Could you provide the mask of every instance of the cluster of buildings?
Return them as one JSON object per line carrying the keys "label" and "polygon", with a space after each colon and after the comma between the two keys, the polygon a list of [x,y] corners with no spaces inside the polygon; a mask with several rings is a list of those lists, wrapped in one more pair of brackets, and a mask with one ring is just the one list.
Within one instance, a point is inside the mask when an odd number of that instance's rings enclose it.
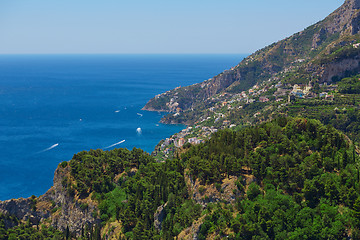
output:
{"label": "cluster of buildings", "polygon": [[304,98],[306,96],[314,97],[312,92],[310,92],[311,88],[312,88],[311,84],[307,85],[304,87],[301,86],[297,84],[296,83],[293,87],[292,91],[289,93],[291,94],[301,98]]}
{"label": "cluster of buildings", "polygon": [[[160,148],[164,153],[165,154],[169,154],[174,151],[174,147],[179,148],[183,146],[184,144],[189,143],[194,145],[199,144],[204,142],[203,138],[205,138],[209,137],[212,133],[217,131],[217,129],[205,127],[200,127],[199,125],[194,128],[192,127],[188,127],[180,132],[176,134],[175,134],[169,138],[166,138],[162,144],[161,144]],[[195,129],[196,128],[200,128],[202,129],[198,129],[199,133],[196,137],[190,137]]]}
{"label": "cluster of buildings", "polygon": [[337,89],[337,85],[327,85],[327,83],[323,83],[325,84],[320,84],[320,87],[326,90],[318,95],[312,91],[311,92],[312,87],[311,84],[305,85],[296,84],[292,86],[288,86],[288,88],[277,88],[276,92],[273,95],[277,98],[288,95],[289,100],[290,99],[301,98],[306,98],[308,99],[318,97],[333,100],[334,96],[334,95],[329,92],[334,91]]}
{"label": "cluster of buildings", "polygon": [[[291,85],[289,84],[285,85],[281,83],[279,78],[272,78],[260,85],[256,85],[247,91],[235,94],[224,93],[210,98],[214,105],[208,109],[212,117],[202,118],[197,122],[196,122],[194,127],[188,127],[180,132],[165,140],[160,147],[161,151],[167,155],[175,152],[176,148],[182,148],[186,143],[195,144],[199,144],[205,141],[203,139],[208,139],[212,133],[216,132],[218,130],[213,126],[208,127],[203,125],[210,125],[213,118],[215,124],[221,121],[221,128],[232,128],[237,126],[226,119],[226,112],[223,112],[224,109],[232,109],[236,108],[240,109],[244,108],[244,104],[236,104],[242,102],[248,104],[259,102],[265,103],[273,101],[276,102],[282,102],[286,99],[290,102],[298,98],[314,98],[319,96],[312,91],[313,87],[310,83],[306,85],[298,84]],[[337,89],[337,85],[328,85],[324,83],[319,86],[324,91],[319,94],[320,99],[321,98],[333,100],[334,96],[331,92]],[[176,95],[170,102],[171,107],[176,109],[176,115],[180,115],[176,101]],[[260,111],[254,113],[253,117],[259,117],[262,113]],[[283,103],[278,106],[280,107],[285,105],[288,103]]]}
{"label": "cluster of buildings", "polygon": [[[279,103],[279,102],[284,102],[286,98],[288,102],[294,101],[297,98],[305,98],[309,99],[317,97],[323,98],[326,100],[334,100],[334,95],[330,93],[337,89],[337,85],[335,85],[324,83],[318,86],[324,91],[318,95],[313,91],[313,87],[310,83],[305,85],[299,84],[293,84],[295,85],[287,84],[285,85],[281,83],[278,78],[273,78],[266,82],[265,82],[260,85],[257,84],[247,91],[235,94],[231,96],[230,100],[227,92],[212,98],[212,100],[216,103],[214,107],[208,108],[211,112],[215,113],[215,123],[225,118],[225,114],[216,112],[217,109],[225,109],[243,108],[243,105],[234,104],[232,103],[241,102],[245,102],[246,104],[250,104],[256,102],[260,102],[265,103],[273,101]],[[223,125],[231,125],[225,121],[224,121]],[[259,113],[256,113],[255,116],[259,116]]]}

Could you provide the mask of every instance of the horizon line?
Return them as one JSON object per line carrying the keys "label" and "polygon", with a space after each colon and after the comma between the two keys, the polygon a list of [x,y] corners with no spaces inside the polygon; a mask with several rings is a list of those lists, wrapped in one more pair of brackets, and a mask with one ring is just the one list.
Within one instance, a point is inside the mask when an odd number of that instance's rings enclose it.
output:
{"label": "horizon line", "polygon": [[248,55],[251,53],[0,53],[0,55]]}

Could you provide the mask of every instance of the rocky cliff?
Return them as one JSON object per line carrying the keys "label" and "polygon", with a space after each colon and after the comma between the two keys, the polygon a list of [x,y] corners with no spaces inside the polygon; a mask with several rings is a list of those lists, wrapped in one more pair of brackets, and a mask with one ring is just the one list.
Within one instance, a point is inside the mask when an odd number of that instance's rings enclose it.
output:
{"label": "rocky cliff", "polygon": [[[36,208],[37,203],[35,198],[31,198],[23,199],[25,198],[21,198],[19,199],[13,199],[0,202],[0,212],[4,214],[14,216],[19,219],[25,221],[29,220],[31,224],[36,225],[37,225],[43,220],[49,218],[50,214],[50,212],[45,210],[41,207],[40,208]],[[10,227],[12,226],[8,226],[6,227]]]}
{"label": "rocky cliff", "polygon": [[51,221],[52,225],[63,231],[64,231],[68,226],[71,232],[75,232],[76,234],[80,234],[82,227],[88,225],[90,226],[100,222],[93,217],[93,212],[97,210],[97,204],[89,198],[85,199],[77,199],[69,195],[69,194],[64,187],[64,179],[69,178],[70,174],[70,168],[68,165],[66,168],[58,167],[55,172],[54,177],[54,184],[52,188],[40,198],[46,201],[50,201],[55,203],[55,207],[59,208],[57,212],[51,216]]}
{"label": "rocky cliff", "polygon": [[6,215],[14,216],[22,221],[30,221],[32,225],[38,225],[46,221],[59,230],[65,231],[68,226],[69,230],[76,235],[80,234],[83,227],[87,225],[91,226],[100,222],[99,220],[93,217],[93,212],[97,210],[97,204],[90,199],[80,200],[69,195],[63,185],[65,180],[69,176],[70,166],[63,168],[60,165],[56,170],[54,176],[54,184],[52,188],[48,190],[45,194],[37,198],[33,197],[25,199],[24,198],[8,200],[6,201],[0,202],[0,212]]}

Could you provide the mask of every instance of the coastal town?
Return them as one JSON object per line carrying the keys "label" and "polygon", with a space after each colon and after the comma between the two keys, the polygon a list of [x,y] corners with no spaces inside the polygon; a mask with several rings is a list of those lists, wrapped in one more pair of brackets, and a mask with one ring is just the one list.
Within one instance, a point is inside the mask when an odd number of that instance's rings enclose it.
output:
{"label": "coastal town", "polygon": [[[236,130],[238,128],[256,123],[261,122],[262,116],[281,111],[281,109],[298,101],[316,99],[320,101],[334,101],[334,95],[337,91],[338,85],[331,83],[313,84],[309,83],[305,84],[284,84],[277,76],[261,84],[257,84],[248,90],[233,94],[225,92],[217,95],[211,98],[211,107],[205,109],[198,120],[192,125],[187,127],[181,131],[163,140],[156,146],[155,151],[151,154],[161,161],[174,157],[178,149],[185,148],[191,145],[196,145],[201,143],[210,138],[211,134],[216,133],[218,130],[227,128]],[[168,104],[174,112],[172,117],[180,117],[183,113],[176,101],[175,95]],[[235,112],[242,116],[241,120],[232,116]]]}

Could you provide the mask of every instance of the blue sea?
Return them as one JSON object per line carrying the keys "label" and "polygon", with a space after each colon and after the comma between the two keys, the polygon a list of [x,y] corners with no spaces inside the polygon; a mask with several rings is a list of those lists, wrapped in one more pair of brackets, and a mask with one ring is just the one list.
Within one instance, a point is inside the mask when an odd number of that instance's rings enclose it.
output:
{"label": "blue sea", "polygon": [[46,192],[52,185],[54,171],[60,162],[71,159],[74,154],[83,150],[98,149],[110,150],[116,147],[132,148],[137,147],[151,153],[159,141],[181,130],[185,126],[165,125],[158,123],[164,113],[140,111],[148,100],[158,94],[179,86],[185,86],[204,81],[237,64],[246,56],[242,55],[0,55],[0,200],[23,197],[38,196]]}

